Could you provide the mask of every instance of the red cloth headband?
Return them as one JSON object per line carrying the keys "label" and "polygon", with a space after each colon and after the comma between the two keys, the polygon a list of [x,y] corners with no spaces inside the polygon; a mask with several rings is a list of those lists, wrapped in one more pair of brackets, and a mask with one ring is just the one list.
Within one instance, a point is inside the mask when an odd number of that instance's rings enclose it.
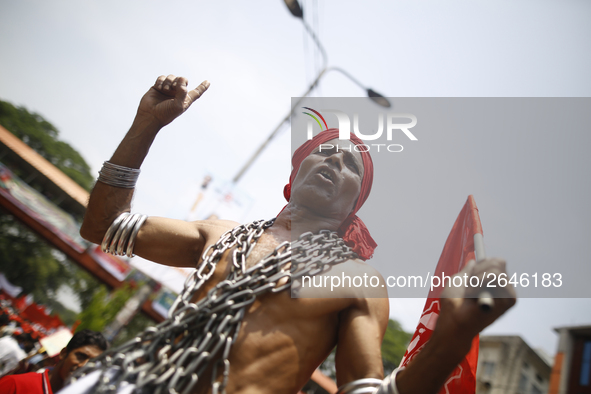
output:
{"label": "red cloth headband", "polygon": [[[352,212],[341,225],[337,232],[362,260],[367,260],[371,258],[377,245],[371,236],[368,229],[360,218],[356,216],[356,213],[361,207],[367,199],[370,193],[373,181],[373,163],[369,152],[360,152],[361,154],[364,167],[364,172],[361,187],[360,194]],[[289,183],[284,188],[284,195],[287,201],[290,202],[291,192],[291,185],[295,178],[302,162],[316,147],[328,141],[339,137],[339,129],[329,129],[318,134],[312,139],[307,141],[296,150],[292,158],[292,170]],[[363,141],[353,134],[350,134],[350,140],[357,145],[363,144]]]}

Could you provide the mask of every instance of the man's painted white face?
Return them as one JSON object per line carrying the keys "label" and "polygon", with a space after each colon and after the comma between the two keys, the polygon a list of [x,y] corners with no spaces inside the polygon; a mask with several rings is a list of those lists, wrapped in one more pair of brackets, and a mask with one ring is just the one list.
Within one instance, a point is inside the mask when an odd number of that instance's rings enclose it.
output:
{"label": "man's painted white face", "polygon": [[346,140],[333,139],[319,146],[306,158],[302,162],[292,186],[292,199],[295,203],[304,205],[314,210],[319,210],[320,214],[344,220],[351,213],[360,193],[364,169],[361,153],[355,151],[353,142]]}

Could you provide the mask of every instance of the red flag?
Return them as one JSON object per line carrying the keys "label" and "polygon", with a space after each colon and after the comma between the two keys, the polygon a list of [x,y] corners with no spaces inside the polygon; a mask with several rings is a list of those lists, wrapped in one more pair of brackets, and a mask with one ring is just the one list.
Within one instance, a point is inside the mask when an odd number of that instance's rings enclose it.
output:
{"label": "red flag", "polygon": [[[451,276],[459,272],[470,260],[475,259],[474,234],[482,234],[482,229],[478,212],[473,196],[470,195],[466,203],[458,216],[448,237],[439,260],[434,276],[442,277],[442,275]],[[419,323],[400,365],[402,367],[406,366],[422,349],[430,338],[440,312],[440,305],[439,298],[443,289],[441,285],[430,291],[422,314]],[[478,347],[479,341],[478,336],[473,339],[471,350],[452,373],[440,391],[441,394],[475,393],[476,379],[476,370],[478,358]]]}

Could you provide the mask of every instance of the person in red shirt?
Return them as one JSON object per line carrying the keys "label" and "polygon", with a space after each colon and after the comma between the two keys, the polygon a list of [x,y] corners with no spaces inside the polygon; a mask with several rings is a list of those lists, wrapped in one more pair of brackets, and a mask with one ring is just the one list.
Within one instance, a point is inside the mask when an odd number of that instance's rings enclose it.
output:
{"label": "person in red shirt", "polygon": [[56,366],[50,370],[46,370],[42,373],[38,373],[34,372],[22,374],[5,376],[0,381],[0,393],[5,394],[52,394],[60,390],[69,376],[76,370],[86,364],[89,359],[96,357],[106,350],[108,346],[107,342],[101,333],[96,332],[89,330],[82,330],[74,335],[67,345],[60,353],[60,360]]}

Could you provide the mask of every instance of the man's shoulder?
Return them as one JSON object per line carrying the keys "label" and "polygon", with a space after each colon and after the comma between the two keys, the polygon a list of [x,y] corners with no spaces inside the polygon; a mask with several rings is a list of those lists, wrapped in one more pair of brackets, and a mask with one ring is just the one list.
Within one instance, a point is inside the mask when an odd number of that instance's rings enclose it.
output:
{"label": "man's shoulder", "polygon": [[374,267],[365,261],[360,259],[352,259],[347,262],[356,276],[353,286],[357,291],[357,296],[355,301],[352,305],[352,309],[360,309],[377,320],[381,320],[382,324],[387,324],[387,317],[384,321],[384,316],[389,316],[389,301],[386,283],[380,272]]}
{"label": "man's shoulder", "polygon": [[369,274],[375,275],[382,279],[382,276],[377,269],[376,269],[370,264],[366,261],[363,260],[359,258],[354,258],[346,261],[344,264],[346,264],[350,267],[356,271],[364,272],[368,274]]}
{"label": "man's shoulder", "polygon": [[[343,298],[356,299],[362,303],[368,303],[362,300],[371,299],[376,299],[371,304],[382,304],[384,299],[387,305],[387,290],[383,277],[375,268],[363,261],[358,259],[350,259],[338,264],[327,264],[322,271],[314,275],[304,275],[295,283],[298,288],[298,293],[301,298]],[[353,302],[348,305],[358,304]]]}
{"label": "man's shoulder", "polygon": [[43,393],[42,380],[42,374],[34,372],[29,372],[29,373],[10,375],[4,377],[0,379],[0,393],[13,393],[17,394],[24,393],[28,393],[32,394]]}
{"label": "man's shoulder", "polygon": [[18,374],[8,375],[2,378],[2,380],[6,378],[13,378],[10,380],[19,381],[32,381],[37,380],[41,381],[42,379],[42,373],[34,372],[27,372],[29,373]]}
{"label": "man's shoulder", "polygon": [[[352,258],[334,266],[333,273],[343,273],[357,276],[363,278],[367,277],[372,281],[369,287],[378,287],[382,288],[385,282],[381,273],[375,268],[370,264],[365,261],[358,258]],[[366,287],[364,280],[364,287]]]}

